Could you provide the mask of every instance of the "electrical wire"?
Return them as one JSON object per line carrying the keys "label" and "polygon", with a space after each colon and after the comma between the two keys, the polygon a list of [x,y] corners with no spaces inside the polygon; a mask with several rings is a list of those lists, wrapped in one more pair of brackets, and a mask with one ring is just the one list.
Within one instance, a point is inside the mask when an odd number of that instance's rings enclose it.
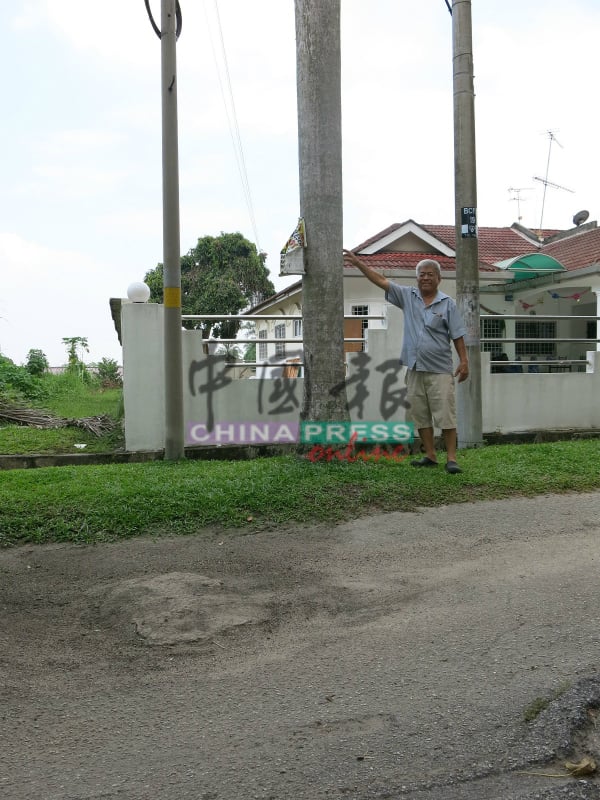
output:
{"label": "electrical wire", "polygon": [[452,7],[449,0],[445,0],[446,5],[450,14],[452,15]]}
{"label": "electrical wire", "polygon": [[257,250],[260,254],[261,251],[252,198],[239,126],[228,63],[227,55],[217,0],[214,0],[215,11],[221,47],[221,51],[228,91],[229,101],[228,105],[219,66],[205,4],[204,7],[207,20],[207,25],[221,93],[223,99],[239,175],[245,200],[254,234]]}
{"label": "electrical wire", "polygon": [[[149,0],[144,0],[146,10],[151,24],[158,38],[162,38],[162,32],[155,22],[151,10]],[[178,39],[180,35],[182,27],[182,15],[179,0],[176,0],[176,39]]]}

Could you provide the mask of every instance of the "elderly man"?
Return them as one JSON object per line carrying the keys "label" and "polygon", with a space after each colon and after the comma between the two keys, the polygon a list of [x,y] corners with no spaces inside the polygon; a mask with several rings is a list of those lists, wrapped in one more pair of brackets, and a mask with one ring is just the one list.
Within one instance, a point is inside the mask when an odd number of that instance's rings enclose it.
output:
{"label": "elderly man", "polygon": [[[416,425],[425,453],[423,457],[410,463],[415,467],[436,467],[438,464],[434,441],[434,424],[441,428],[447,453],[446,472],[453,474],[462,472],[456,461],[457,440],[454,378],[461,382],[468,378],[469,370],[464,336],[466,331],[453,299],[439,290],[441,271],[439,263],[431,259],[421,260],[416,267],[417,287],[402,286],[393,282],[368,266],[349,250],[343,250],[350,263],[361,271],[367,279],[385,291],[386,300],[402,309],[404,314],[404,330],[401,363],[407,367],[406,380],[410,420]],[[452,361],[451,340],[459,357],[458,367],[454,370]]]}

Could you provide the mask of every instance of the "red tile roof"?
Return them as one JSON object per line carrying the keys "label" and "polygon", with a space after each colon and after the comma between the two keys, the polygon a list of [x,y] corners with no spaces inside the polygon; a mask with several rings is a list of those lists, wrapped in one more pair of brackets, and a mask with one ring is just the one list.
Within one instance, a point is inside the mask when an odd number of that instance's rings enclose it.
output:
{"label": "red tile roof", "polygon": [[[393,269],[410,270],[414,270],[421,259],[430,258],[436,260],[440,265],[442,271],[453,271],[455,268],[455,259],[451,257],[442,255],[436,252],[429,253],[419,252],[380,252],[372,254],[361,254],[360,259],[370,266],[376,269],[395,270]],[[480,264],[480,269],[488,271],[490,270],[495,271],[495,269],[484,264]],[[349,261],[345,257],[344,262],[344,267],[353,268]]]}
{"label": "red tile roof", "polygon": [[[539,249],[539,245],[527,239],[513,228],[503,228],[481,227],[478,230],[478,251],[480,262],[490,267],[496,262],[521,255],[527,252],[532,252]],[[451,248],[455,249],[455,226],[423,226],[428,232],[440,239]]]}
{"label": "red tile roof", "polygon": [[[567,270],[573,270],[593,265],[600,265],[600,230],[594,221],[568,231],[544,230],[543,235],[546,243],[542,244],[536,239],[536,234],[516,224],[505,228],[479,227],[478,251],[480,262],[480,270],[487,273],[501,271],[493,265],[500,261],[538,251],[543,252],[555,258],[564,265]],[[432,258],[438,261],[443,271],[455,271],[455,258],[437,253],[384,251],[359,256],[373,268],[384,270],[413,270],[421,259]],[[448,225],[420,225],[411,220],[389,226],[353,249],[357,253],[380,240],[384,239],[409,223],[418,227],[450,249],[455,249],[455,227]],[[247,313],[253,313],[270,307],[278,300],[301,290],[303,284],[301,279],[250,309]],[[511,273],[502,273],[502,279],[511,278]],[[352,268],[345,257],[344,267]]]}
{"label": "red tile roof", "polygon": [[600,263],[600,228],[593,229],[574,234],[566,238],[557,239],[542,247],[542,252],[555,258],[559,261],[569,270],[580,268]]}
{"label": "red tile roof", "polygon": [[[564,232],[547,229],[542,232],[547,244],[540,243],[537,239],[537,234],[518,225],[502,228],[478,227],[478,252],[481,272],[495,272],[497,262],[538,251],[551,255],[562,263],[569,270],[600,262],[600,228],[592,227],[593,223],[584,230]],[[399,252],[384,250],[371,254],[361,254],[361,258],[375,269],[414,269],[421,259],[430,257],[438,261],[443,271],[453,271],[455,267],[455,258],[434,252]],[[352,249],[358,253],[409,224],[415,225],[454,251],[455,245],[455,227],[450,225],[421,225],[411,220],[391,225]],[[345,259],[345,267],[352,267]]]}

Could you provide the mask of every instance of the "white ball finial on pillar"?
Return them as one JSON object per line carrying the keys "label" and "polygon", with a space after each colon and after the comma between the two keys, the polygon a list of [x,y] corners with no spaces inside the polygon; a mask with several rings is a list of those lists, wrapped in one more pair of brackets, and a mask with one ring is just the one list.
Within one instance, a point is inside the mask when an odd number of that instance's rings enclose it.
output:
{"label": "white ball finial on pillar", "polygon": [[132,282],[127,289],[127,296],[130,301],[136,303],[143,303],[147,302],[150,296],[150,289],[144,282]]}

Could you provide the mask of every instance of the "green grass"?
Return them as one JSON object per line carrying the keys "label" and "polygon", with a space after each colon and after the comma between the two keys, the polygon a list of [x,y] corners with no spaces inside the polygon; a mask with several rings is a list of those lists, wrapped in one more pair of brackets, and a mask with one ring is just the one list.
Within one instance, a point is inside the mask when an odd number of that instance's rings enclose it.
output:
{"label": "green grass", "polygon": [[[52,454],[78,453],[80,449],[74,444],[85,444],[81,451],[86,452],[110,452],[125,447],[120,426],[113,433],[99,438],[76,427],[69,427],[54,429],[41,429],[20,425],[0,425],[0,455]],[[66,373],[61,375],[46,375],[43,379],[44,398],[34,405],[39,408],[61,418],[78,419],[106,414],[117,421],[121,415],[122,390],[118,388],[112,389],[105,389],[95,384],[89,385],[81,381],[77,376]]]}
{"label": "green grass", "polygon": [[[120,427],[110,434],[105,436],[99,437],[74,427],[43,430],[25,426],[13,425],[0,426],[0,454],[4,455],[53,454],[62,454],[82,452],[91,453],[104,453],[123,448],[124,443]],[[86,444],[85,448],[77,448],[74,444]]]}
{"label": "green grass", "polygon": [[196,460],[117,465],[65,467],[7,471],[0,476],[0,545],[7,546],[28,542],[42,543],[57,541],[90,542],[114,540],[143,534],[196,533],[205,528],[257,530],[291,524],[333,523],[379,511],[413,510],[418,507],[557,492],[582,492],[600,489],[600,445],[596,440],[493,446],[460,452],[462,475],[450,476],[443,469],[415,470],[407,462],[351,463],[315,463],[296,455],[233,462]]}
{"label": "green grass", "polygon": [[[0,546],[61,541],[82,542],[105,541],[145,534],[196,533],[203,529],[243,529],[251,532],[270,527],[292,524],[333,523],[379,511],[413,510],[418,507],[557,492],[582,492],[600,489],[600,441],[592,439],[536,444],[489,446],[459,453],[464,473],[450,477],[443,469],[415,470],[404,462],[314,463],[298,455],[242,461],[186,461],[13,470],[0,473]],[[86,443],[85,452],[110,452],[122,446],[120,427],[112,435],[98,438],[77,428],[39,430],[23,426],[0,426],[0,454],[43,454],[79,452],[74,444]],[[47,376],[45,408],[60,417],[77,418],[107,413],[117,420],[120,412],[121,393],[119,389],[106,390],[84,384],[74,376]]]}
{"label": "green grass", "polygon": [[42,404],[44,408],[58,416],[66,418],[81,418],[105,414],[115,417],[119,414],[122,392],[121,388],[105,389],[96,385],[88,385],[80,380],[76,375],[65,373],[60,375],[47,375],[44,379],[44,387],[46,391],[46,397]]}

